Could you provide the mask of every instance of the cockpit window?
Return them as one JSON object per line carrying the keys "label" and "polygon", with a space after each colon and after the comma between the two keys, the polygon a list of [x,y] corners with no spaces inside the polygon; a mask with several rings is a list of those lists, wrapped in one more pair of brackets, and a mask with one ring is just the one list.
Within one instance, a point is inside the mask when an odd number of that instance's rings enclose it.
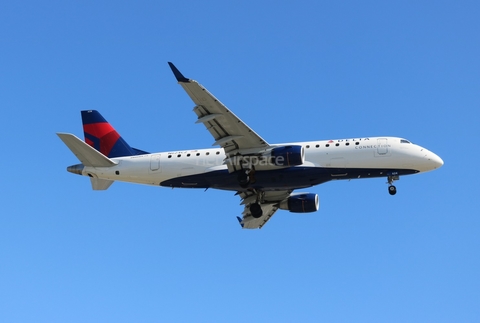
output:
{"label": "cockpit window", "polygon": [[409,140],[401,139],[401,143],[411,144],[411,142],[407,141]]}

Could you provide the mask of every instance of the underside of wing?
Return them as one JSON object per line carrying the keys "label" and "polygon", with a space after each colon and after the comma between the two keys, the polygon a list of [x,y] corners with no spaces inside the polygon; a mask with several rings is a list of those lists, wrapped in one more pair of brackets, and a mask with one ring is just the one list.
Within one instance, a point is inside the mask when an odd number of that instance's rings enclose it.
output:
{"label": "underside of wing", "polygon": [[[247,229],[253,229],[262,228],[271,218],[278,209],[280,202],[288,198],[292,191],[267,191],[265,192],[244,192],[238,193],[242,199],[242,202],[245,206],[242,218],[237,217],[242,228]],[[253,203],[258,203],[260,206],[262,211],[262,215],[256,217],[252,215],[250,208]]]}
{"label": "underside of wing", "polygon": [[271,204],[262,204],[261,207],[264,214],[259,218],[254,218],[251,214],[246,206],[243,214],[243,218],[237,217],[242,228],[247,229],[261,229],[274,214],[278,209],[273,203]]}
{"label": "underside of wing", "polygon": [[212,135],[215,141],[212,145],[218,145],[222,147],[227,154],[233,154],[239,151],[253,149],[261,150],[269,147],[269,144],[233,113],[207,90],[197,82],[184,77],[174,65],[168,62],[177,80],[187,93],[195,104],[194,111],[198,117],[197,123],[203,123],[207,129]]}

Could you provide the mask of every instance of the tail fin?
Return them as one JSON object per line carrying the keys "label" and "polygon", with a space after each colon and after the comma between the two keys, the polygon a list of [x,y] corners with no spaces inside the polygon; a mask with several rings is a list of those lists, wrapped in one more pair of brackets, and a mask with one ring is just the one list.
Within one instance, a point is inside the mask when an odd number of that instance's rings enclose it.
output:
{"label": "tail fin", "polygon": [[137,155],[139,151],[129,146],[117,132],[103,117],[98,111],[92,110],[84,110],[86,111],[81,111],[85,142],[109,158]]}

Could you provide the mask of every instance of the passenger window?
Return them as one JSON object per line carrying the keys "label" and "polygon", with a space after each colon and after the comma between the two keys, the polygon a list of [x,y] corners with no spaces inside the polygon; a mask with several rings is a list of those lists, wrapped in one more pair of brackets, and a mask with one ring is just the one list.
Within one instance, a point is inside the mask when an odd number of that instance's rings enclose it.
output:
{"label": "passenger window", "polygon": [[187,154],[187,157],[190,157],[191,154]]}
{"label": "passenger window", "polygon": [[200,153],[196,153],[196,156],[200,156]]}
{"label": "passenger window", "polygon": [[168,155],[168,158],[171,158],[172,156],[173,155]]}
{"label": "passenger window", "polygon": [[347,141],[346,146],[349,146],[349,142],[348,143]]}
{"label": "passenger window", "polygon": [[217,150],[216,155],[219,155],[221,153],[218,151]]}
{"label": "passenger window", "polygon": [[331,145],[327,144],[324,146],[328,147]]}
{"label": "passenger window", "polygon": [[206,151],[206,155],[209,155],[211,153],[207,152]]}
{"label": "passenger window", "polygon": [[359,145],[359,142],[356,142],[355,145]]}
{"label": "passenger window", "polygon": [[320,145],[318,144],[317,143],[316,148],[319,148]]}
{"label": "passenger window", "polygon": [[178,154],[177,157],[181,157],[181,154]]}
{"label": "passenger window", "polygon": [[311,147],[308,145],[306,145],[307,150],[309,148]]}
{"label": "passenger window", "polygon": [[337,143],[334,145],[338,147],[339,145],[339,143]]}

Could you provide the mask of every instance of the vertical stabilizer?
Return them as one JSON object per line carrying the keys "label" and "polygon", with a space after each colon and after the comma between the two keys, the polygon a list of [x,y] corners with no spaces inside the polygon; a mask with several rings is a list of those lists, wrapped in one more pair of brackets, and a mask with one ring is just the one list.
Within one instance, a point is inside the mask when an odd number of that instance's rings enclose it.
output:
{"label": "vertical stabilizer", "polygon": [[108,123],[98,111],[94,110],[86,110],[81,112],[84,134],[85,138],[85,142],[107,157],[111,158],[136,155],[138,153],[127,144],[114,128]]}

